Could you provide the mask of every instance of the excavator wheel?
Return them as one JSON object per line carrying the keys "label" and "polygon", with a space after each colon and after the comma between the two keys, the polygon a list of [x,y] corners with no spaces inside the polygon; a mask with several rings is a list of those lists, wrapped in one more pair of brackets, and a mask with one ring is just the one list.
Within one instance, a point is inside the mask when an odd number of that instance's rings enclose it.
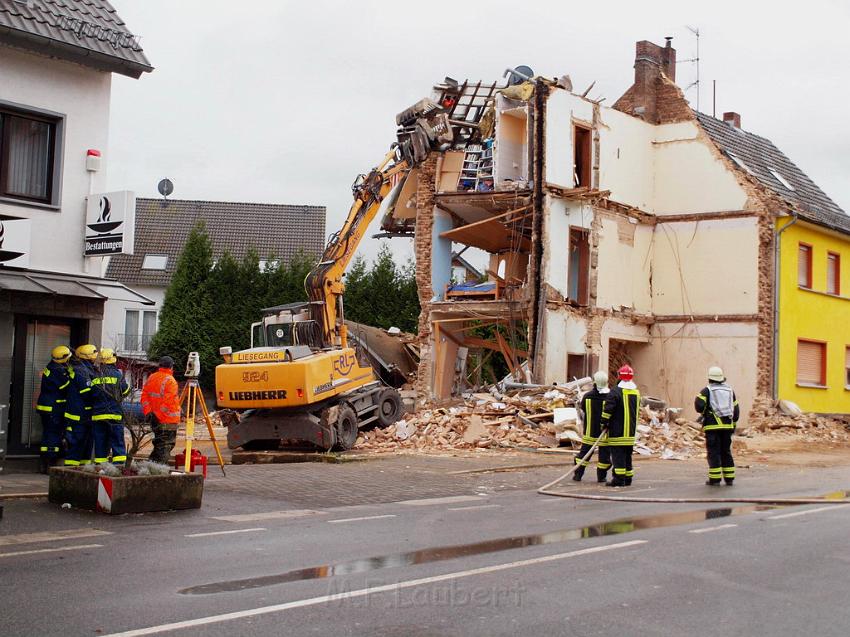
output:
{"label": "excavator wheel", "polygon": [[356,413],[350,405],[346,404],[340,405],[335,426],[336,442],[333,448],[338,451],[342,451],[350,449],[355,445],[358,434],[358,426]]}
{"label": "excavator wheel", "polygon": [[379,426],[383,428],[395,423],[400,419],[402,412],[402,403],[400,395],[397,390],[390,388],[385,388],[378,394],[377,403],[377,414]]}

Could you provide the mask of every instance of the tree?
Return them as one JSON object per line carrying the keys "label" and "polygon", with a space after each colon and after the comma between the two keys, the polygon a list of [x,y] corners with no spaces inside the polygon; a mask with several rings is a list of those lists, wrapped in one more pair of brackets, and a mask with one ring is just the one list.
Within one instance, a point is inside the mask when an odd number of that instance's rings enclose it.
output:
{"label": "tree", "polygon": [[212,378],[211,373],[218,357],[217,347],[206,328],[214,306],[213,299],[209,293],[209,282],[212,265],[212,246],[202,223],[198,223],[192,230],[178,260],[174,275],[166,292],[160,316],[159,329],[151,341],[149,356],[155,359],[167,354],[173,358],[178,369],[187,359],[189,351],[199,351],[203,368],[206,381]]}

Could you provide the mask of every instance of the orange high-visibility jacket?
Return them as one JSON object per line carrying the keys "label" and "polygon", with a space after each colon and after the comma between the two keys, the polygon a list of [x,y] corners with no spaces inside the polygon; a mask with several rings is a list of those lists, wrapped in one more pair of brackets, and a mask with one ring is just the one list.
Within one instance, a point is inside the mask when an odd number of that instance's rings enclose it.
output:
{"label": "orange high-visibility jacket", "polygon": [[145,415],[153,413],[161,424],[178,424],[180,419],[180,408],[178,394],[178,386],[171,369],[159,368],[157,372],[150,375],[143,388],[141,398],[142,409]]}

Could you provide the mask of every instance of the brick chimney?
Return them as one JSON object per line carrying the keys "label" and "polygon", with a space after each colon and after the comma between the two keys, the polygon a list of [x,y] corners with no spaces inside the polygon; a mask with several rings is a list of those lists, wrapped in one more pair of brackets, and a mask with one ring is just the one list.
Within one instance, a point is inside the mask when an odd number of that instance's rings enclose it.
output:
{"label": "brick chimney", "polygon": [[736,112],[724,112],[723,117],[723,121],[733,127],[740,130],[741,128],[741,116]]}
{"label": "brick chimney", "polygon": [[667,38],[666,47],[661,47],[651,42],[644,40],[636,43],[635,72],[635,80],[633,88],[633,114],[643,117],[646,121],[654,123],[657,121],[657,107],[656,103],[657,83],[662,72],[671,80],[675,80],[675,66],[676,54],[671,45],[671,38]]}

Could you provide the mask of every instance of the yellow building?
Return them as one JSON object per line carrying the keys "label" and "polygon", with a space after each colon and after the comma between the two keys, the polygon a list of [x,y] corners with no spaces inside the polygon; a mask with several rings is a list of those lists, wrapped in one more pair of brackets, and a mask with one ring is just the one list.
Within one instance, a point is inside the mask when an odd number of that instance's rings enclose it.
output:
{"label": "yellow building", "polygon": [[850,235],[821,226],[800,217],[795,220],[791,216],[777,219],[777,231],[781,232],[779,249],[778,354],[777,397],[793,401],[806,411],[825,413],[845,413],[850,411],[850,276],[844,274],[850,262]]}

